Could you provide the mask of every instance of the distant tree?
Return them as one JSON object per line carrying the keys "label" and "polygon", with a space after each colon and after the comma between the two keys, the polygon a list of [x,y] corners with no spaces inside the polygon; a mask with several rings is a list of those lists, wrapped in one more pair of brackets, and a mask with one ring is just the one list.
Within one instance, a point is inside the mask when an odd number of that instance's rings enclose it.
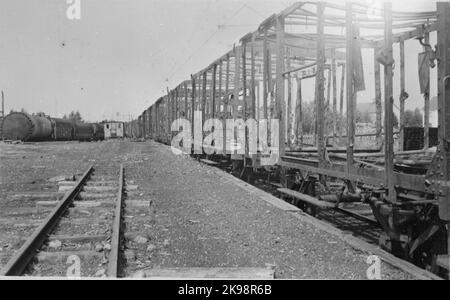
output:
{"label": "distant tree", "polygon": [[371,121],[371,116],[369,111],[363,111],[357,110],[356,115],[356,122],[359,123],[370,123]]}
{"label": "distant tree", "polygon": [[410,110],[406,110],[404,115],[405,119],[405,126],[408,127],[422,127],[423,125],[423,116],[420,110],[421,109],[416,108],[414,111]]}
{"label": "distant tree", "polygon": [[399,127],[399,123],[397,115],[394,113],[393,114],[393,125],[396,129],[397,128]]}
{"label": "distant tree", "polygon": [[23,107],[21,110],[22,113],[27,113],[27,112]]}
{"label": "distant tree", "polygon": [[[315,103],[311,101],[312,102],[305,102],[302,106],[302,129],[304,134],[311,134],[315,133],[316,119],[316,111]],[[326,106],[324,109],[324,116],[325,120],[324,124],[325,126],[324,128],[325,134],[333,134],[334,120],[336,120],[337,126],[345,121],[344,117],[339,114],[338,112],[334,113],[332,107]]]}
{"label": "distant tree", "polygon": [[304,133],[307,134],[313,133],[315,122],[315,110],[314,103],[312,102],[305,102],[302,108],[302,128]]}
{"label": "distant tree", "polygon": [[79,111],[71,111],[69,115],[68,116],[66,115],[63,116],[63,119],[67,119],[71,120],[75,122],[83,123],[84,122]]}

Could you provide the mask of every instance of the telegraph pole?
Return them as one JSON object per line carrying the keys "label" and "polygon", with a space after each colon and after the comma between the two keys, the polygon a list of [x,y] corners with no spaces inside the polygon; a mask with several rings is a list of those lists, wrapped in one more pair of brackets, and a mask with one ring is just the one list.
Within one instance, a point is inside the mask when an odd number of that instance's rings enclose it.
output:
{"label": "telegraph pole", "polygon": [[5,116],[4,107],[4,93],[2,89],[1,93],[2,99],[2,104],[1,117],[0,130],[1,128],[0,133],[0,137],[2,141],[3,139],[3,131],[2,126],[3,120]]}
{"label": "telegraph pole", "polygon": [[2,112],[1,110],[2,115],[2,119],[3,119],[5,115],[4,110],[4,93],[2,89],[1,93],[2,99]]}

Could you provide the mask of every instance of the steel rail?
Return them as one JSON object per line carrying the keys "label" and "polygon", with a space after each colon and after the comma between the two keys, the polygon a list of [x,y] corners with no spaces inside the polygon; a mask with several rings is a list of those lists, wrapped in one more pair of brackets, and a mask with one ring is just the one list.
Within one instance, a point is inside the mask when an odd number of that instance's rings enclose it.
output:
{"label": "steel rail", "polygon": [[120,165],[119,184],[119,189],[117,195],[115,210],[115,216],[113,226],[111,241],[111,249],[109,257],[107,274],[109,278],[110,277],[116,278],[118,273],[120,242],[121,242],[120,238],[122,219],[122,208],[123,204],[122,200],[124,172],[123,169],[123,164]]}
{"label": "steel rail", "polygon": [[94,166],[90,166],[72,189],[65,194],[63,198],[55,208],[51,212],[47,218],[43,222],[33,233],[8,262],[0,272],[0,276],[20,276],[23,272],[45,240],[46,240],[49,234],[55,226],[62,215],[81,190],[83,185],[92,172]]}

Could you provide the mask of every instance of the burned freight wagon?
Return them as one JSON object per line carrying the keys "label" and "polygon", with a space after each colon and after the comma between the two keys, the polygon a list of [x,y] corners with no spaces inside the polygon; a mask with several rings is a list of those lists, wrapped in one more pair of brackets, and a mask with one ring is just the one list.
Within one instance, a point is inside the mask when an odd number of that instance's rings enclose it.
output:
{"label": "burned freight wagon", "polygon": [[105,139],[118,138],[123,138],[124,136],[124,123],[122,122],[105,122],[104,125],[104,135]]}

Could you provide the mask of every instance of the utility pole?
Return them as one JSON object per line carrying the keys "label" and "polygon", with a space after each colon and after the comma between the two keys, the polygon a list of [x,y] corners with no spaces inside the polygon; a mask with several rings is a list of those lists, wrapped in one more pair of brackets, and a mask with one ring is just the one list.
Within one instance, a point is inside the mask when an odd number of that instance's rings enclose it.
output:
{"label": "utility pole", "polygon": [[2,119],[3,119],[5,115],[4,110],[4,93],[2,89],[1,93],[2,97],[2,111],[1,109]]}
{"label": "utility pole", "polygon": [[2,107],[1,114],[0,131],[0,137],[2,141],[3,139],[3,130],[2,128],[3,124],[3,120],[5,116],[4,109],[4,93],[2,89],[1,93],[2,99]]}

